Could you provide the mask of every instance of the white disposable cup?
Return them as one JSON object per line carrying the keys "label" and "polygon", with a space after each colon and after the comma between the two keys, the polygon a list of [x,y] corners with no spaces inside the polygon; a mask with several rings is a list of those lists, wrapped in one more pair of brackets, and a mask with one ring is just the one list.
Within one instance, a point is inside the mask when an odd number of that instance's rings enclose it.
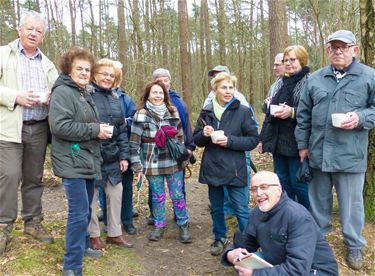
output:
{"label": "white disposable cup", "polygon": [[334,127],[341,128],[341,125],[343,121],[347,118],[347,115],[344,113],[333,113],[332,115],[331,113],[332,123],[332,124]]}
{"label": "white disposable cup", "polygon": [[47,102],[49,97],[49,93],[46,91],[34,91],[33,93],[39,97],[39,101],[42,103],[46,103]]}
{"label": "white disposable cup", "polygon": [[108,125],[107,127],[111,134],[111,138],[113,134],[114,126],[112,125]]}
{"label": "white disposable cup", "polygon": [[273,104],[271,104],[270,107],[270,114],[273,115],[274,115],[276,111],[278,111],[282,109],[282,106]]}
{"label": "white disposable cup", "polygon": [[222,130],[216,130],[218,131],[214,131],[211,135],[211,139],[213,143],[214,143],[223,138],[224,136],[224,131]]}

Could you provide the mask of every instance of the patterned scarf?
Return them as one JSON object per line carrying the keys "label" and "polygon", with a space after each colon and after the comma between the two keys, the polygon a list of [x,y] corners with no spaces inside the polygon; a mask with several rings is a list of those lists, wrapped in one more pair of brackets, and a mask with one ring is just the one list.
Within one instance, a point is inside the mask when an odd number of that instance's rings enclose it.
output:
{"label": "patterned scarf", "polygon": [[148,109],[154,113],[161,119],[162,119],[167,111],[167,108],[164,102],[163,104],[157,106],[152,104],[151,102],[147,100],[146,105],[147,109]]}

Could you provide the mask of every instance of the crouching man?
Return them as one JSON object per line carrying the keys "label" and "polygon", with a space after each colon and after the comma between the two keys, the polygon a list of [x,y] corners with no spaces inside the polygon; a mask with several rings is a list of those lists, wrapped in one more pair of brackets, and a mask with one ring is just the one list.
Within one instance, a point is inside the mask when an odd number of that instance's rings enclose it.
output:
{"label": "crouching man", "polygon": [[239,276],[250,275],[256,276],[261,275],[338,275],[338,268],[336,260],[329,245],[320,232],[318,227],[310,213],[301,205],[288,198],[285,192],[283,192],[277,175],[271,172],[266,171],[262,171],[255,174],[251,180],[251,193],[256,202],[257,207],[251,210],[247,226],[243,233],[235,236],[233,245],[227,247],[222,257],[222,263],[225,265],[233,265],[236,260],[240,260],[258,250],[257,254],[260,254],[265,260],[273,265],[272,267],[253,270],[235,266]]}

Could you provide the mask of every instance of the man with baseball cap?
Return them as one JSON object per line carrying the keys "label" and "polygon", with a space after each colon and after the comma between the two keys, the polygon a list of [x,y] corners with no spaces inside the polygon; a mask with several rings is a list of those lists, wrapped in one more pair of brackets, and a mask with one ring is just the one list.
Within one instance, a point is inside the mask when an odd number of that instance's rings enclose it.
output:
{"label": "man with baseball cap", "polygon": [[[257,206],[250,211],[249,219],[246,229],[241,233],[236,233],[234,237],[234,243],[226,249],[222,257],[222,263],[225,265],[235,265],[238,275],[338,275],[338,269],[336,260],[329,245],[323,236],[313,218],[306,208],[289,198],[286,193],[282,189],[279,178],[275,173],[267,171],[260,171],[252,177],[250,190]],[[250,270],[237,265],[236,261],[251,255],[256,254],[275,266],[267,268]]]}
{"label": "man with baseball cap", "polygon": [[[295,134],[298,145],[301,161],[308,156],[314,177],[309,186],[309,196],[312,214],[325,235],[332,230],[331,215],[333,200],[333,185],[336,190],[340,212],[340,218],[344,240],[347,250],[346,261],[350,267],[357,270],[361,268],[363,264],[362,248],[367,243],[362,234],[364,222],[363,187],[367,167],[368,137],[369,130],[375,127],[375,70],[358,62],[356,58],[359,51],[354,34],[347,30],[339,30],[328,37],[326,49],[330,64],[314,73],[307,81],[305,89],[301,97],[297,113],[297,125]],[[332,126],[332,113],[342,113],[345,117],[339,126]]]}

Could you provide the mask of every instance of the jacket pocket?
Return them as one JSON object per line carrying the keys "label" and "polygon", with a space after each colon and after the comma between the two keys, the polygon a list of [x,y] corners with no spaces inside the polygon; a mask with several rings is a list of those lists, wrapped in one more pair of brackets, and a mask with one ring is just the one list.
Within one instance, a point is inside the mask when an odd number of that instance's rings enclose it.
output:
{"label": "jacket pocket", "polygon": [[318,92],[314,94],[312,98],[313,98],[313,104],[314,106],[319,104],[327,95],[327,92],[325,91],[318,91]]}
{"label": "jacket pocket", "polygon": [[344,97],[345,99],[345,106],[346,104],[349,108],[349,111],[353,111],[358,108],[362,108],[367,106],[367,97],[364,97],[362,93],[360,93],[357,91],[349,89],[348,89],[344,91],[345,95]]}
{"label": "jacket pocket", "polygon": [[312,116],[313,120],[312,124],[317,126],[321,126],[326,124],[326,120],[328,105],[324,102],[328,102],[326,100],[329,94],[325,91],[319,91],[313,95],[313,99]]}
{"label": "jacket pocket", "polygon": [[71,155],[73,162],[74,169],[75,168],[80,168],[92,170],[94,171],[95,170],[93,153],[86,149],[82,149],[82,147],[78,154],[75,154]]}

